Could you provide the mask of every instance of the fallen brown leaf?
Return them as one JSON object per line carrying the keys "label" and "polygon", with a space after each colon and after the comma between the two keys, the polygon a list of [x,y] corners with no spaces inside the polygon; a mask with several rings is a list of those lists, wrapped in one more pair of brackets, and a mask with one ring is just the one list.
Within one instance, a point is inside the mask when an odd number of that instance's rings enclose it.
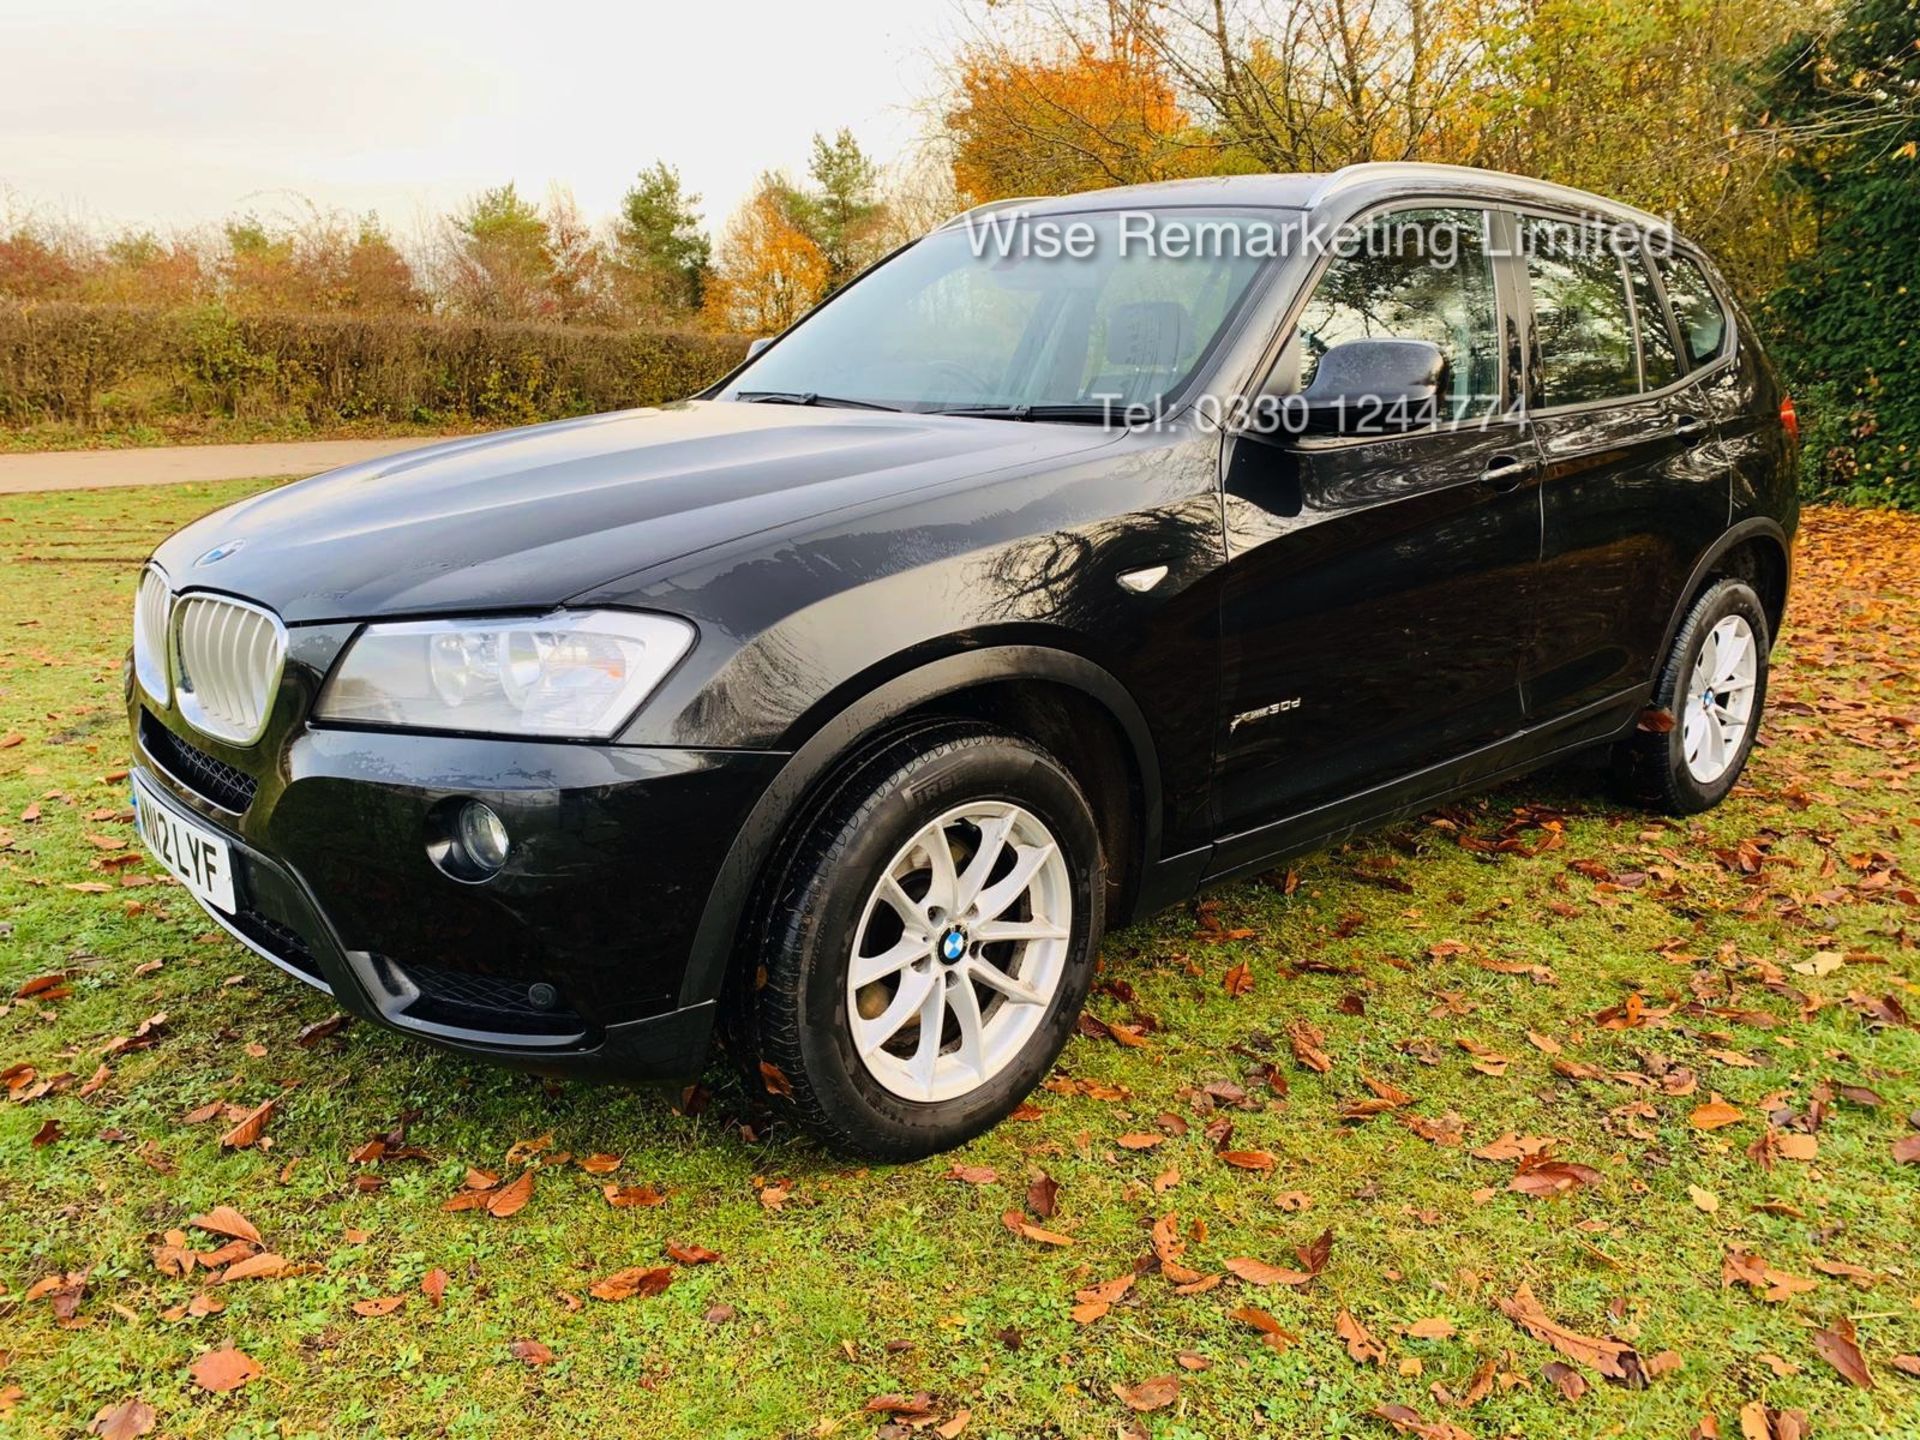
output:
{"label": "fallen brown leaf", "polygon": [[911,1395],[892,1393],[877,1396],[869,1400],[863,1408],[863,1412],[889,1415],[898,1418],[918,1419],[931,1416],[934,1412],[932,1397],[928,1392],[921,1391]]}
{"label": "fallen brown leaf", "polygon": [[245,1115],[219,1141],[221,1148],[248,1148],[259,1142],[276,1105],[275,1100],[267,1100]]}
{"label": "fallen brown leaf", "polygon": [[1241,1306],[1230,1312],[1227,1318],[1250,1326],[1266,1336],[1275,1337],[1287,1337],[1290,1342],[1299,1339],[1290,1332],[1272,1315],[1263,1309],[1250,1306]]}
{"label": "fallen brown leaf", "polygon": [[1543,1366],[1542,1375],[1558,1389],[1562,1396],[1569,1401],[1577,1401],[1585,1395],[1590,1388],[1585,1378],[1573,1367],[1561,1361],[1552,1361]]}
{"label": "fallen brown leaf", "polygon": [[1223,1262],[1225,1268],[1237,1277],[1248,1283],[1261,1287],[1276,1286],[1296,1286],[1306,1284],[1314,1278],[1313,1272],[1293,1270],[1249,1257],[1232,1257]]}
{"label": "fallen brown leaf", "polygon": [[1017,1234],[1034,1241],[1057,1246],[1071,1246],[1074,1242],[1071,1237],[1033,1225],[1025,1220],[1018,1211],[1008,1210],[1003,1213],[1002,1222],[1005,1227]]}
{"label": "fallen brown leaf", "polygon": [[1744,1113],[1737,1107],[1723,1100],[1716,1094],[1710,1101],[1695,1108],[1688,1119],[1694,1128],[1705,1131],[1711,1131],[1737,1123],[1744,1118]]}
{"label": "fallen brown leaf", "polygon": [[1045,1219],[1053,1218],[1056,1213],[1059,1188],[1058,1183],[1043,1170],[1029,1185],[1026,1197],[1027,1205],[1036,1218]]}
{"label": "fallen brown leaf", "polygon": [[257,1245],[263,1243],[261,1235],[253,1224],[231,1206],[221,1205],[212,1208],[207,1214],[191,1218],[187,1223],[209,1233],[247,1241]]}
{"label": "fallen brown leaf", "polygon": [[229,1346],[206,1353],[193,1363],[189,1371],[191,1380],[202,1389],[214,1393],[224,1393],[238,1388],[263,1374],[262,1367],[244,1352]]}
{"label": "fallen brown leaf", "polygon": [[1297,1020],[1289,1024],[1287,1033],[1292,1051],[1299,1065],[1319,1073],[1331,1072],[1332,1062],[1324,1049],[1325,1039],[1323,1032],[1305,1021]]}
{"label": "fallen brown leaf", "polygon": [[1343,1307],[1336,1316],[1335,1335],[1344,1342],[1351,1358],[1358,1364],[1384,1364],[1385,1350],[1362,1323]]}
{"label": "fallen brown leaf", "polygon": [[1870,1390],[1876,1387],[1864,1357],[1858,1347],[1856,1330],[1850,1318],[1842,1316],[1829,1328],[1817,1329],[1811,1334],[1815,1351],[1847,1380],[1858,1388]]}
{"label": "fallen brown leaf", "polygon": [[1595,1184],[1604,1178],[1601,1172],[1582,1164],[1558,1161],[1544,1161],[1523,1166],[1509,1182],[1508,1190],[1536,1196],[1559,1196],[1588,1185]]}
{"label": "fallen brown leaf", "polygon": [[1218,1158],[1228,1165],[1237,1168],[1266,1173],[1273,1172],[1277,1163],[1274,1156],[1264,1151],[1225,1150],[1218,1152]]}
{"label": "fallen brown leaf", "polygon": [[288,1262],[281,1255],[271,1252],[264,1252],[233,1262],[221,1273],[217,1283],[226,1284],[248,1279],[264,1279],[276,1277],[288,1270]]}
{"label": "fallen brown leaf", "polygon": [[1138,1412],[1150,1412],[1166,1408],[1177,1400],[1180,1390],[1180,1382],[1177,1376],[1165,1375],[1147,1379],[1134,1386],[1114,1385],[1115,1393],[1129,1408]]}
{"label": "fallen brown leaf", "polygon": [[1805,1440],[1809,1433],[1808,1417],[1803,1410],[1770,1410],[1763,1401],[1753,1400],[1742,1406],[1739,1416],[1743,1440]]}
{"label": "fallen brown leaf", "polygon": [[610,1302],[624,1301],[632,1298],[658,1295],[672,1283],[674,1272],[670,1267],[635,1267],[626,1268],[592,1284],[588,1292],[593,1298]]}
{"label": "fallen brown leaf", "polygon": [[1501,1311],[1535,1338],[1551,1345],[1572,1359],[1591,1366],[1604,1375],[1617,1379],[1627,1379],[1627,1357],[1638,1358],[1630,1345],[1618,1340],[1585,1336],[1553,1321],[1540,1305],[1527,1284],[1521,1283],[1511,1300],[1496,1297],[1496,1304]]}
{"label": "fallen brown leaf", "polygon": [[152,1431],[157,1421],[156,1413],[152,1406],[142,1400],[130,1397],[115,1405],[102,1407],[94,1416],[88,1427],[88,1433],[99,1437],[103,1440],[136,1440]]}
{"label": "fallen brown leaf", "polygon": [[530,1168],[524,1170],[513,1181],[495,1190],[488,1192],[483,1206],[493,1218],[508,1218],[522,1210],[530,1199],[535,1183],[535,1171]]}
{"label": "fallen brown leaf", "polygon": [[1371,1413],[1377,1418],[1387,1421],[1398,1433],[1415,1436],[1420,1440],[1473,1440],[1471,1434],[1446,1420],[1426,1421],[1419,1412],[1404,1404],[1387,1403],[1375,1407]]}
{"label": "fallen brown leaf", "polygon": [[603,1187],[602,1193],[613,1208],[658,1207],[665,1203],[665,1196],[651,1185],[623,1186],[611,1183]]}

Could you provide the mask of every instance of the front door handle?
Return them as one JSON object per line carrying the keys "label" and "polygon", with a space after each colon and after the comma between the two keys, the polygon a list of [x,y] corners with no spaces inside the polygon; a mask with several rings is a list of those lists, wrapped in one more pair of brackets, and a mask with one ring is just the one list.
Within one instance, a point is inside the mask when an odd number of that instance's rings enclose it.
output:
{"label": "front door handle", "polygon": [[1673,431],[1674,437],[1684,445],[1691,446],[1706,438],[1708,433],[1708,425],[1704,420],[1692,415],[1681,415],[1674,421]]}
{"label": "front door handle", "polygon": [[1502,453],[1491,457],[1481,475],[1482,482],[1499,492],[1508,492],[1518,488],[1532,468],[1530,464],[1511,454]]}

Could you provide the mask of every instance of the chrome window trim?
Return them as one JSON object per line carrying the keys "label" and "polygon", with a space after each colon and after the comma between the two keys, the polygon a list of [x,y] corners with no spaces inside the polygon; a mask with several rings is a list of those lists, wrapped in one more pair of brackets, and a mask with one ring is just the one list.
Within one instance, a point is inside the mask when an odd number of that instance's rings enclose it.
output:
{"label": "chrome window trim", "polygon": [[[174,595],[168,626],[168,656],[175,708],[192,729],[217,741],[237,747],[251,746],[261,738],[272,719],[273,704],[283,678],[288,648],[287,629],[278,615],[267,607],[217,591],[191,589]],[[181,625],[193,602],[215,602],[257,614],[271,625],[276,645],[276,660],[263,685],[259,720],[251,732],[244,733],[222,728],[207,716],[194,691],[180,687],[179,678],[185,674],[180,651]]]}
{"label": "chrome window trim", "polygon": [[[1729,319],[1721,350],[1714,358],[1685,367],[1677,379],[1655,390],[1642,389],[1633,394],[1552,406],[1528,407],[1527,419],[1554,418],[1605,409],[1622,408],[1651,400],[1671,397],[1704,379],[1732,366],[1737,356],[1738,327],[1724,294],[1719,290],[1696,248],[1668,230],[1673,255],[1683,256],[1697,266]],[[1546,204],[1517,203],[1508,207],[1519,218],[1534,216],[1576,224],[1581,218]],[[1515,255],[1522,291],[1529,304],[1529,322],[1531,326],[1531,282],[1525,271],[1524,256]],[[1648,267],[1665,301],[1665,277],[1657,263]],[[1648,227],[1642,227],[1635,253],[1647,257]],[[1685,352],[1681,349],[1678,358],[1685,361]],[[1640,344],[1636,328],[1636,347]]]}

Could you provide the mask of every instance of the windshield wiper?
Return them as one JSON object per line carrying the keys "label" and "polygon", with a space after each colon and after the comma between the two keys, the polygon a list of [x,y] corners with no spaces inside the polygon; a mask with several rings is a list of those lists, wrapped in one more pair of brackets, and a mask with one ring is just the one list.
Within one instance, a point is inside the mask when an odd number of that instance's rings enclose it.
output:
{"label": "windshield wiper", "polygon": [[956,417],[1027,421],[1048,421],[1072,423],[1125,424],[1126,407],[1084,403],[1066,404],[952,406],[933,409],[922,413]]}
{"label": "windshield wiper", "polygon": [[898,412],[899,407],[864,400],[824,395],[812,392],[768,391],[738,391],[733,398],[746,403],[762,403],[861,409]]}

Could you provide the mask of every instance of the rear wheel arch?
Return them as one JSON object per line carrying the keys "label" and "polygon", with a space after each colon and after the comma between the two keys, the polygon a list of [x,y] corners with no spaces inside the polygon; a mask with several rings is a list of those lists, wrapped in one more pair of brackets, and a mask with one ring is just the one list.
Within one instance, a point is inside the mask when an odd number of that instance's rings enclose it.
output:
{"label": "rear wheel arch", "polygon": [[[917,728],[958,720],[979,720],[1029,739],[1054,753],[1093,799],[1103,843],[1121,847],[1109,856],[1119,903],[1108,912],[1123,919],[1125,902],[1140,877],[1158,856],[1161,819],[1160,771],[1151,733],[1135,700],[1111,673],[1077,653],[1040,646],[1003,644],[945,656],[884,681],[814,728],[749,813],[709,889],[679,994],[682,1006],[715,999],[723,992],[743,925],[748,923],[758,889],[786,839],[832,794],[835,783],[874,750]],[[1124,781],[1124,803],[1115,797],[1116,781]]]}
{"label": "rear wheel arch", "polygon": [[1683,623],[1699,599],[1716,582],[1730,578],[1743,580],[1754,588],[1763,603],[1770,640],[1778,642],[1791,580],[1790,540],[1785,530],[1773,519],[1756,517],[1732,526],[1697,563],[1677,598],[1653,662],[1654,679],[1664,662]]}

